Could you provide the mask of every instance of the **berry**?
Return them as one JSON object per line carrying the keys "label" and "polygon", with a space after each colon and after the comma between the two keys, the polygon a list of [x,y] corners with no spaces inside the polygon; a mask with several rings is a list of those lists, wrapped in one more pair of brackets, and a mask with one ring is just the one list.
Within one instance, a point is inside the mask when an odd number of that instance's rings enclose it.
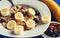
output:
{"label": "berry", "polygon": [[14,12],[13,15],[12,13],[10,17],[13,18],[14,18]]}
{"label": "berry", "polygon": [[40,21],[36,18],[32,19],[37,23]]}
{"label": "berry", "polygon": [[0,23],[5,22],[7,22],[7,19],[5,18],[0,18]]}
{"label": "berry", "polygon": [[37,11],[34,12],[36,12],[35,16],[39,16],[41,14]]}

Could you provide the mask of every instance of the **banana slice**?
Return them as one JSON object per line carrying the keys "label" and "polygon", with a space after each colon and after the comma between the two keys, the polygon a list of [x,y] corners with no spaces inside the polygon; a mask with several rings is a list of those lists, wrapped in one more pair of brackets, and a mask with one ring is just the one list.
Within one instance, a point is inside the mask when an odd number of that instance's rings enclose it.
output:
{"label": "banana slice", "polygon": [[44,17],[43,15],[41,19],[43,23],[49,23],[50,19],[48,15],[44,15]]}
{"label": "banana slice", "polygon": [[32,14],[34,17],[35,13],[34,9],[30,8],[28,8],[29,13],[30,17]]}
{"label": "banana slice", "polygon": [[58,4],[52,0],[39,0],[45,3],[49,8],[51,11],[51,13],[55,16],[53,17],[57,19],[54,19],[59,22],[60,22],[60,9]]}
{"label": "banana slice", "polygon": [[27,20],[26,24],[27,28],[31,29],[35,27],[35,21],[31,19]]}
{"label": "banana slice", "polygon": [[24,32],[24,27],[21,25],[17,25],[14,29],[14,34],[18,34],[16,35],[21,34]]}
{"label": "banana slice", "polygon": [[22,13],[21,12],[17,12],[15,15],[15,19],[18,21],[24,21],[24,18]]}
{"label": "banana slice", "polygon": [[9,8],[5,8],[1,10],[1,14],[2,16],[6,16],[10,15],[9,10]]}
{"label": "banana slice", "polygon": [[15,21],[13,20],[9,21],[7,24],[7,28],[11,30],[13,30],[16,25],[17,25]]}

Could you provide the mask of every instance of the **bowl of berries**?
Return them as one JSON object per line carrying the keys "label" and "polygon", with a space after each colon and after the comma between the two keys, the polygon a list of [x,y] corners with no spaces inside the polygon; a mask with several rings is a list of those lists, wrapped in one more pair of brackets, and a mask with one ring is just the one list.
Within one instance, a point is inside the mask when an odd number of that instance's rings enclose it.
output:
{"label": "bowl of berries", "polygon": [[60,23],[52,21],[50,24],[50,25],[43,35],[45,37],[50,37],[51,38],[56,37],[60,37]]}

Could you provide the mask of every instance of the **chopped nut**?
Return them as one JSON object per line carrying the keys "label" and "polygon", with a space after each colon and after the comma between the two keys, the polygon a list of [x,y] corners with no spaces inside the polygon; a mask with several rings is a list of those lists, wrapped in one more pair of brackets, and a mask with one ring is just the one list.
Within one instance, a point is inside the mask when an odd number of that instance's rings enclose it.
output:
{"label": "chopped nut", "polygon": [[20,10],[25,13],[26,12],[25,9]]}
{"label": "chopped nut", "polygon": [[15,12],[13,8],[11,8],[10,11],[10,13],[16,13],[16,10]]}
{"label": "chopped nut", "polygon": [[28,12],[28,8],[26,7],[23,9],[27,12]]}
{"label": "chopped nut", "polygon": [[26,22],[29,18],[27,16],[24,17],[24,18]]}
{"label": "chopped nut", "polygon": [[18,25],[23,25],[24,27],[25,23],[23,22],[17,22]]}
{"label": "chopped nut", "polygon": [[2,24],[3,27],[6,27],[6,23],[4,21]]}
{"label": "chopped nut", "polygon": [[21,9],[21,6],[19,5],[15,6],[18,8],[16,9]]}
{"label": "chopped nut", "polygon": [[16,12],[20,12],[20,9],[16,9]]}

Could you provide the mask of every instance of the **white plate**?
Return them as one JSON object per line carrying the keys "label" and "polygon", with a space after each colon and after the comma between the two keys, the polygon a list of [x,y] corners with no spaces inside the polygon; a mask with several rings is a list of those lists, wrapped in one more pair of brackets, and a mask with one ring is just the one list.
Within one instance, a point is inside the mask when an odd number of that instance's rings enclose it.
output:
{"label": "white plate", "polygon": [[11,7],[11,5],[8,1],[4,0],[0,1],[0,10],[6,7]]}
{"label": "white plate", "polygon": [[[50,23],[49,21],[49,23],[45,24],[39,25],[35,28],[31,30],[27,31],[26,31],[21,35],[14,35],[10,33],[10,31],[4,28],[0,25],[0,34],[11,37],[32,37],[40,35],[45,32],[48,27]],[[15,5],[18,4],[24,4],[32,6],[37,9],[38,9],[39,13],[40,11],[41,16],[45,15],[49,15],[50,17],[47,18],[50,18],[50,22],[51,21],[51,16],[49,8],[43,3],[38,1],[32,1],[28,0],[30,1],[22,0],[18,1],[20,0],[13,0],[13,1]],[[4,6],[6,4],[5,2]],[[3,8],[2,5],[1,7]],[[0,4],[2,4],[1,2]]]}

